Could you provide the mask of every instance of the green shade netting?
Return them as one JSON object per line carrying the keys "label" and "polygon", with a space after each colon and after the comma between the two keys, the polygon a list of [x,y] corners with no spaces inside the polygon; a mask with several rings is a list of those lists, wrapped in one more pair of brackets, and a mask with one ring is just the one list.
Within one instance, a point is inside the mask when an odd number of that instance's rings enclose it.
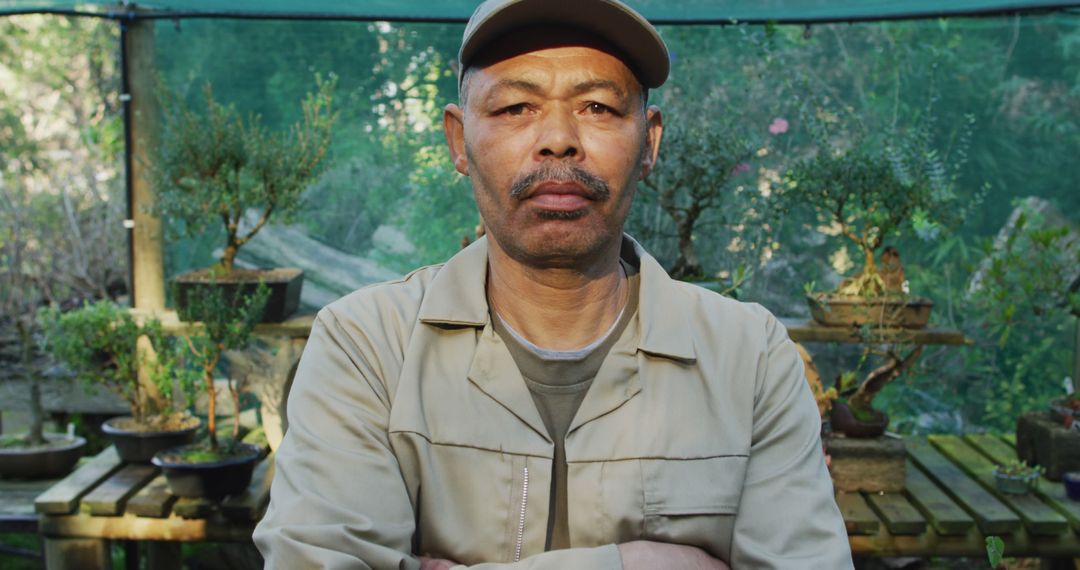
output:
{"label": "green shade netting", "polygon": [[[629,4],[657,23],[669,22],[775,21],[779,22],[884,19],[1047,10],[1080,6],[1077,1],[1017,0],[905,0],[723,0],[630,0]],[[213,0],[151,0],[137,5],[150,10],[195,15],[237,15],[283,17],[318,17],[356,19],[465,21],[478,3],[474,0],[380,0],[358,1],[310,0],[217,1]],[[0,0],[0,14],[42,11],[74,11],[91,14],[106,15],[128,10],[119,3],[74,2],[57,0]]]}

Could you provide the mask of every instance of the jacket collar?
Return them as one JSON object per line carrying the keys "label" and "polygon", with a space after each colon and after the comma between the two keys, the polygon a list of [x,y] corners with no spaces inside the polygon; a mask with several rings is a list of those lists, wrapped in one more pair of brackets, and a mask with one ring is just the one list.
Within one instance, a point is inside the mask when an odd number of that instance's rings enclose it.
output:
{"label": "jacket collar", "polygon": [[[629,264],[639,267],[641,278],[639,298],[640,338],[638,349],[646,353],[692,363],[696,358],[693,337],[687,324],[695,317],[684,289],[671,279],[657,261],[632,238],[624,233],[621,255]],[[431,325],[485,327],[489,321],[489,309],[485,290],[487,270],[487,238],[483,237],[461,251],[444,264],[433,279],[419,309],[419,321]]]}

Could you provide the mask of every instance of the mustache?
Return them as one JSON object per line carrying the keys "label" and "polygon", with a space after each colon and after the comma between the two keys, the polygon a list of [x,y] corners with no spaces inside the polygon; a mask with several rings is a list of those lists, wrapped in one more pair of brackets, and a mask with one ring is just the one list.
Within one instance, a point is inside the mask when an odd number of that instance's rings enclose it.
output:
{"label": "mustache", "polygon": [[524,199],[529,189],[537,184],[546,182],[567,183],[577,183],[586,190],[587,198],[596,201],[607,200],[611,194],[610,188],[606,182],[597,176],[578,166],[571,164],[551,162],[544,162],[536,169],[514,180],[510,189],[510,196],[515,199]]}

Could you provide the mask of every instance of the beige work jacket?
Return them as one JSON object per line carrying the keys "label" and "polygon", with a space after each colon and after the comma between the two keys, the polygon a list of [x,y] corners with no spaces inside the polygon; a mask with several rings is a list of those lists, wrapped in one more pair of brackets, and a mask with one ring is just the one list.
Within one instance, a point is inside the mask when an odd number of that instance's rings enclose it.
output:
{"label": "beige work jacket", "polygon": [[269,568],[417,568],[419,554],[490,568],[583,569],[621,568],[616,544],[641,539],[695,545],[730,563],[734,570],[776,568],[807,570],[851,568],[847,537],[821,451],[818,413],[796,351],[783,326],[761,306],[733,301],[698,287],[672,280],[653,258],[627,237],[622,256],[641,268],[639,311],[605,359],[566,436],[571,549],[544,553],[554,446],[511,355],[491,327],[485,292],[488,244],[482,238],[443,265],[419,269],[401,280],[363,288],[320,311],[299,366],[288,402],[289,429],[277,453],[269,510],[254,533]]}

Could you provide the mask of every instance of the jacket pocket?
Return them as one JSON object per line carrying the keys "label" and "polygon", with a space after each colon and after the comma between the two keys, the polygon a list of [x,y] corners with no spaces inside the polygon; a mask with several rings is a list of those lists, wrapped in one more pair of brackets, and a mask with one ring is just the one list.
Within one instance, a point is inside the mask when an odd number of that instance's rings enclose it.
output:
{"label": "jacket pocket", "polygon": [[642,460],[645,539],[697,546],[724,560],[729,560],[731,539],[746,471],[747,457],[734,455],[700,459],[654,459]]}

